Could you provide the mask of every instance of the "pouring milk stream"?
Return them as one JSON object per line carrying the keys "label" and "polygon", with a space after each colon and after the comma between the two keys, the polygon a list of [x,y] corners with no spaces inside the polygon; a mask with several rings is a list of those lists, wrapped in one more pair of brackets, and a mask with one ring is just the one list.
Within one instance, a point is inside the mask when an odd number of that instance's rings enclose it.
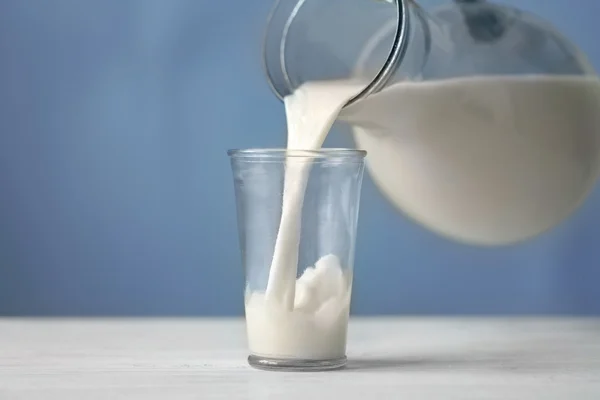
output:
{"label": "pouring milk stream", "polygon": [[[528,239],[558,224],[584,200],[598,176],[600,145],[600,80],[592,73],[542,73],[494,74],[484,72],[428,79],[402,79],[346,105],[365,88],[364,80],[346,79],[305,81],[284,99],[288,125],[288,148],[306,150],[320,149],[334,121],[338,118],[351,126],[357,148],[366,150],[368,170],[381,191],[394,206],[415,221],[447,237],[463,242],[481,245],[503,245]],[[341,268],[335,255],[326,256],[297,280],[299,228],[305,186],[310,172],[310,165],[293,162],[286,167],[282,214],[266,294],[252,293],[247,297],[246,310],[250,347],[258,353],[283,356],[329,357],[344,356],[350,286],[343,286]],[[267,330],[278,333],[266,337]],[[320,297],[316,293],[335,294]]]}
{"label": "pouring milk stream", "polygon": [[[300,225],[304,194],[310,171],[310,159],[290,160],[286,164],[281,220],[270,270],[266,293],[250,293],[246,301],[246,316],[249,344],[253,352],[264,356],[297,357],[308,359],[337,359],[345,356],[346,334],[350,304],[351,278],[344,273],[339,260],[334,254],[326,255],[316,262],[314,267],[307,268],[301,277],[296,280],[300,236]],[[288,123],[288,150],[315,150],[320,149],[341,108],[365,86],[349,80],[344,82],[314,83],[307,84],[285,99],[285,106]]]}

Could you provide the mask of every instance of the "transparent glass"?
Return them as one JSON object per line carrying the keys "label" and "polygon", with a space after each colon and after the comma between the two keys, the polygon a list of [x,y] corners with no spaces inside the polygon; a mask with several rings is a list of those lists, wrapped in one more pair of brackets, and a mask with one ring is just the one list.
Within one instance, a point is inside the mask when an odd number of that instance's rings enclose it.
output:
{"label": "transparent glass", "polygon": [[366,88],[348,103],[353,103],[394,83],[406,80],[430,80],[478,75],[530,75],[534,74],[555,75],[596,75],[582,52],[548,23],[533,15],[514,8],[482,0],[454,0],[428,13],[413,0],[277,0],[269,18],[264,44],[264,61],[268,82],[277,96],[283,99],[304,82],[317,80],[362,79]]}
{"label": "transparent glass", "polygon": [[365,155],[364,151],[341,149],[325,149],[317,151],[258,149],[258,150],[229,150],[235,190],[240,246],[246,282],[245,295],[246,323],[251,365],[260,369],[319,370],[340,368],[346,364],[346,336],[350,303],[358,216]]}

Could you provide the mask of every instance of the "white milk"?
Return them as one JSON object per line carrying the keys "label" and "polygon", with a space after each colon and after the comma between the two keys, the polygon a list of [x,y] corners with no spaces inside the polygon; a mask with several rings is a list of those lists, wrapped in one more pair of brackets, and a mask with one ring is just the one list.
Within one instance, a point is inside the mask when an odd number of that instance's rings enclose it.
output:
{"label": "white milk", "polygon": [[[281,221],[274,251],[266,293],[246,293],[246,323],[250,351],[254,354],[269,357],[298,358],[322,360],[329,360],[344,357],[349,310],[352,277],[350,273],[344,273],[338,258],[333,255],[327,255],[317,261],[314,268],[308,267],[296,282],[301,215],[305,189],[310,171],[310,163],[292,156],[286,165]],[[307,84],[285,99],[288,128],[288,149],[317,150],[321,147],[340,110],[364,86],[349,82],[344,82],[337,85]]]}
{"label": "white milk", "polygon": [[594,77],[556,76],[506,76],[502,77],[475,77],[427,82],[411,82],[399,83],[344,110],[341,118],[352,124],[357,148],[368,151],[367,167],[373,179],[392,204],[412,218],[432,230],[460,241],[485,245],[501,245],[520,241],[536,235],[556,225],[579,205],[593,185],[598,175],[600,131],[600,81]]}
{"label": "white milk", "polygon": [[[362,86],[350,81],[325,84],[315,82],[306,84],[285,99],[285,104],[288,129],[288,139],[287,148],[293,150],[319,150],[343,106],[360,90]],[[283,302],[288,309],[292,308],[294,297],[294,281],[298,259],[301,214],[305,190],[310,171],[310,161],[291,157],[287,160],[286,167],[281,220],[273,257],[266,294],[268,298],[273,298]]]}
{"label": "white milk", "polygon": [[347,330],[351,292],[351,274],[344,273],[337,256],[329,255],[320,259],[314,267],[309,267],[297,281],[293,277],[291,282],[295,284],[295,300],[292,311],[285,307],[283,303],[267,299],[264,293],[246,293],[246,320],[249,348],[254,355],[276,358],[297,358],[313,360],[329,360],[341,358],[345,356]]}

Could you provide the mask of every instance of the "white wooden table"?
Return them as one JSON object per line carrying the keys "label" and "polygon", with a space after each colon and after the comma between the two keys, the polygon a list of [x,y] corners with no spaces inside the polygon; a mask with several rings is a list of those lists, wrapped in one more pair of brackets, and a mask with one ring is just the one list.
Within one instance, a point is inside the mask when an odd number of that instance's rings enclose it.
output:
{"label": "white wooden table", "polygon": [[345,370],[319,373],[287,373],[258,371],[247,366],[243,320],[169,319],[77,319],[55,320],[25,319],[0,319],[0,400],[193,399],[359,399],[364,400],[387,399],[501,400],[522,399],[600,400],[600,319],[435,319],[421,318],[361,319],[354,318],[350,326],[348,354],[351,361]]}

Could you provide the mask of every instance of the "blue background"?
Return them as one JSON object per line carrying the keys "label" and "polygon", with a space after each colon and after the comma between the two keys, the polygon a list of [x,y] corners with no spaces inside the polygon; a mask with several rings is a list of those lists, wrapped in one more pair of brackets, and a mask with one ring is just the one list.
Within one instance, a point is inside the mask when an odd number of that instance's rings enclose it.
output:
{"label": "blue background", "polygon": [[[261,35],[271,1],[145,0],[4,0],[0,2],[0,315],[229,315],[242,313],[242,273],[238,249],[233,192],[226,148],[285,145],[283,108],[269,90],[261,70]],[[418,227],[391,209],[367,177],[364,187],[356,260],[354,307],[355,314],[421,313],[428,314],[478,313],[495,314],[551,313],[600,314],[600,193],[597,189],[580,211],[554,231],[521,246],[493,250],[467,247],[446,241]],[[600,70],[599,24],[600,1],[588,1],[512,0],[512,4],[537,13],[551,21],[587,53],[595,67]],[[340,132],[329,139],[329,145],[352,145]],[[435,1],[422,1],[428,7]]]}

